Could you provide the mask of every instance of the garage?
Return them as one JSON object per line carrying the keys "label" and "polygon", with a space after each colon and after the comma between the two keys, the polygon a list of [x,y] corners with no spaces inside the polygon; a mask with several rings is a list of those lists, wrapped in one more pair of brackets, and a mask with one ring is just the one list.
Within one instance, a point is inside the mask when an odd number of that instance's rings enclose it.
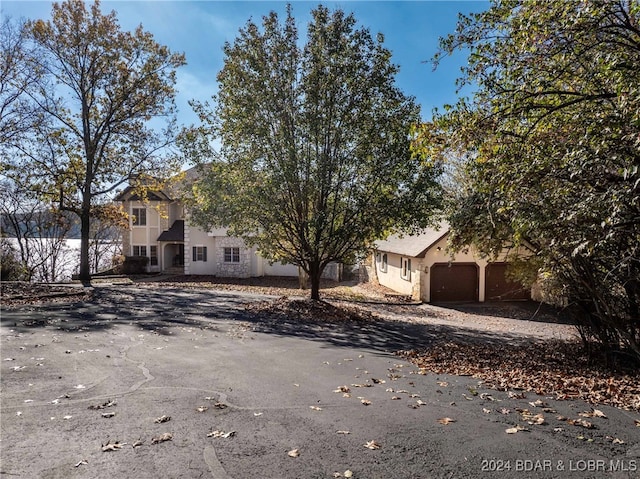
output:
{"label": "garage", "polygon": [[521,283],[512,281],[507,278],[507,263],[489,263],[485,270],[485,289],[486,293],[485,298],[488,301],[513,300],[526,300],[530,299],[531,293],[529,288],[524,287]]}
{"label": "garage", "polygon": [[478,266],[474,263],[441,263],[433,265],[430,269],[430,302],[474,301],[478,301]]}

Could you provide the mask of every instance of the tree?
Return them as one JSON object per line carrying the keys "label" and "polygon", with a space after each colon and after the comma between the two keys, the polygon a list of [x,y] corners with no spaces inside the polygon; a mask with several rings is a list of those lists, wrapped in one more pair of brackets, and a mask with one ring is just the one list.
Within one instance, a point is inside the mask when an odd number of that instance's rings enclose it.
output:
{"label": "tree", "polygon": [[[275,12],[263,18],[262,30],[250,20],[234,42],[224,45],[224,68],[218,73],[219,91],[214,111],[203,103],[196,106],[206,126],[198,132],[190,131],[184,138],[191,157],[207,161],[206,173],[194,188],[194,220],[204,226],[229,226],[230,234],[242,236],[249,244],[258,244],[259,252],[268,259],[298,265],[310,278],[312,299],[319,299],[319,283],[323,271],[329,262],[348,262],[371,246],[373,241],[395,230],[425,225],[439,205],[438,188],[435,179],[439,170],[437,166],[410,156],[410,126],[419,120],[419,110],[413,99],[404,95],[395,85],[396,66],[390,62],[391,52],[384,47],[382,34],[375,41],[368,30],[356,27],[356,19],[340,10],[332,12],[321,6],[313,10],[306,43],[302,48],[298,44],[298,31],[289,5],[286,20],[281,24]],[[216,133],[222,141],[221,159],[207,150]]]}
{"label": "tree", "polygon": [[[150,172],[155,176],[167,176],[179,166],[169,159],[167,148],[174,142],[174,123],[175,69],[185,63],[184,55],[171,53],[167,47],[159,45],[141,25],[133,32],[123,32],[118,25],[115,12],[103,16],[98,0],[89,6],[81,0],[70,0],[59,4],[53,3],[52,20],[27,21],[24,32],[39,54],[28,59],[41,74],[33,88],[26,88],[22,95],[37,108],[44,121],[30,128],[27,135],[22,135],[5,145],[3,162],[13,176],[25,176],[41,195],[57,205],[58,210],[73,212],[79,216],[81,225],[80,279],[86,281],[90,279],[89,246],[92,208],[111,192],[137,175]],[[160,131],[149,125],[151,119],[167,119],[166,129]]]}
{"label": "tree", "polygon": [[461,18],[456,33],[442,40],[442,49],[435,61],[459,48],[470,48],[469,64],[459,85],[476,84],[473,100],[464,99],[423,126],[415,144],[416,151],[436,160],[461,151],[467,155],[465,186],[448,206],[455,245],[478,243],[487,254],[497,253],[506,242],[531,245],[536,252],[528,261],[556,284],[577,320],[586,345],[596,341],[610,353],[627,352],[640,361],[640,143],[638,132],[640,119],[640,4],[637,0],[558,2],[509,0],[493,3],[488,11]]}
{"label": "tree", "polygon": [[9,142],[18,136],[25,133],[41,120],[40,115],[25,98],[25,92],[34,87],[41,74],[36,63],[31,60],[36,57],[35,48],[28,43],[23,23],[15,22],[10,17],[4,17],[1,22],[0,34],[0,145]]}
{"label": "tree", "polygon": [[48,205],[42,202],[33,192],[14,182],[5,180],[0,183],[0,215],[2,223],[2,235],[7,238],[7,243],[13,246],[10,250],[20,267],[21,277],[28,281],[37,280],[47,282],[59,280],[64,269],[69,266],[68,249],[66,245],[69,233],[73,225],[69,219],[62,212],[50,209]]}

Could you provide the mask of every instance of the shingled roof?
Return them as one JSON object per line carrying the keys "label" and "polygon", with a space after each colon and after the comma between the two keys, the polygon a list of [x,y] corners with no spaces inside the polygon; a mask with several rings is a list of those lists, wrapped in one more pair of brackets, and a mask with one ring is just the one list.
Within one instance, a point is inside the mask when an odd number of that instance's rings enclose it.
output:
{"label": "shingled roof", "polygon": [[174,242],[184,242],[184,220],[176,220],[172,225],[170,229],[163,231],[157,239],[157,241]]}
{"label": "shingled roof", "polygon": [[376,242],[376,249],[379,251],[397,254],[412,257],[424,257],[429,248],[431,247],[449,232],[449,225],[445,222],[441,222],[439,226],[435,228],[426,229],[419,234],[413,235],[392,235],[388,239]]}

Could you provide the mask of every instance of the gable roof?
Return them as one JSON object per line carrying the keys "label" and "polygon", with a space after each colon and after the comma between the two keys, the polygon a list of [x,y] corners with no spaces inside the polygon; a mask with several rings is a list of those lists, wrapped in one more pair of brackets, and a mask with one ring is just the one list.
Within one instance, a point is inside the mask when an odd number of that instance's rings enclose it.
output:
{"label": "gable roof", "polygon": [[449,224],[443,221],[435,228],[429,228],[416,235],[393,235],[384,240],[378,241],[375,246],[378,251],[398,254],[411,257],[424,257],[429,248],[449,233]]}
{"label": "gable roof", "polygon": [[[138,201],[143,199],[135,190],[132,186],[128,186],[113,199],[116,201]],[[148,191],[145,200],[152,201],[174,201],[163,191]]]}
{"label": "gable roof", "polygon": [[157,241],[184,242],[184,220],[176,220],[169,229],[162,232],[157,239]]}

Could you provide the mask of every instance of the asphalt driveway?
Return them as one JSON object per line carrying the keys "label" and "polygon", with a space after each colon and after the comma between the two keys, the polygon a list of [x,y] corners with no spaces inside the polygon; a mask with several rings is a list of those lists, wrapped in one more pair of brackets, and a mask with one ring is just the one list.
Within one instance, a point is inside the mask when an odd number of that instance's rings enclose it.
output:
{"label": "asphalt driveway", "polygon": [[579,413],[593,411],[592,406],[580,401],[560,401],[517,391],[501,392],[485,389],[474,378],[426,374],[393,354],[397,349],[427,345],[442,332],[457,333],[455,326],[441,327],[384,322],[368,324],[307,324],[263,322],[245,311],[244,304],[266,297],[239,293],[126,286],[98,288],[91,303],[30,306],[2,311],[1,354],[1,477],[48,478],[320,478],[343,477],[367,478],[576,477],[640,477],[640,429],[634,423],[639,414],[603,406],[597,408],[605,417],[589,417],[592,429],[571,425],[557,417],[582,418]]}

